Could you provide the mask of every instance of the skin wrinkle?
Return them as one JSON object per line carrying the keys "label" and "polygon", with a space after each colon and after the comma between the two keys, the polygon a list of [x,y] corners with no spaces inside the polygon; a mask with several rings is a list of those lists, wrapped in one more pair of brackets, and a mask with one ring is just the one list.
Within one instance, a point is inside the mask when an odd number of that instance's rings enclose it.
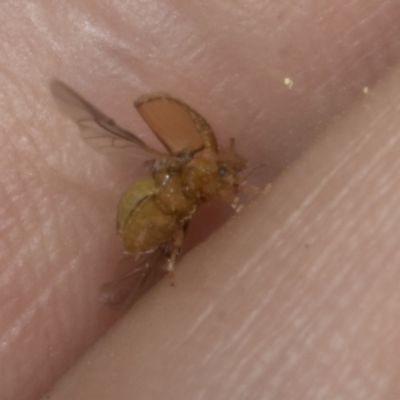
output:
{"label": "skin wrinkle", "polygon": [[[67,344],[70,340],[70,332],[73,332],[85,318],[81,310],[75,310],[70,307],[62,307],[66,299],[70,296],[76,297],[79,293],[78,289],[80,285],[75,285],[72,280],[73,272],[77,267],[78,256],[71,260],[68,267],[67,274],[65,277],[61,274],[57,276],[56,284],[60,283],[63,286],[63,282],[68,282],[68,286],[65,289],[65,283],[64,284],[63,291],[59,292],[57,298],[61,312],[59,314],[55,325],[60,331],[60,341]],[[67,326],[69,328],[68,332],[63,328]],[[56,285],[54,285],[53,291],[56,291]],[[58,345],[54,342],[54,346]],[[84,301],[85,297],[81,300]]]}
{"label": "skin wrinkle", "polygon": [[[362,318],[364,319],[360,320],[359,327],[357,327],[357,331],[363,331],[363,326],[366,319],[367,318]],[[361,353],[371,355],[371,352],[369,348],[365,348],[363,352]],[[358,332],[354,332],[354,340],[356,345],[358,340],[356,334]],[[346,380],[346,378],[344,375],[343,380]],[[353,344],[350,341],[349,345]],[[350,365],[354,365],[352,362]],[[340,366],[338,366],[338,367],[340,371]],[[360,398],[363,398],[361,395]],[[333,373],[335,372],[333,369]],[[361,365],[363,365],[362,363]],[[340,374],[339,375],[340,377]]]}
{"label": "skin wrinkle", "polygon": [[[361,372],[361,377],[366,383],[367,388],[366,389],[368,393],[373,392],[375,388],[378,390],[380,386],[383,389],[387,384],[390,381],[381,376],[383,375],[374,376],[374,369],[369,365],[369,357],[372,356],[375,358],[379,358],[379,354],[375,346],[371,342],[371,346],[367,346],[359,353],[364,355],[364,357],[361,356],[357,364],[362,366],[361,370],[357,370],[357,372]],[[355,345],[357,344],[355,339],[353,344]],[[379,390],[375,391],[379,394]],[[390,345],[390,341],[387,343]]]}
{"label": "skin wrinkle", "polygon": [[[349,391],[348,389],[349,394],[358,396],[358,398],[364,398],[369,397],[369,394],[374,392],[376,385],[372,381],[369,373],[363,371],[365,364],[360,361],[362,360],[355,360],[348,368],[348,375],[353,374],[355,372],[359,372],[361,376],[358,382],[353,383],[349,385],[349,382],[351,382],[345,374],[338,373],[338,381],[344,386],[350,386]],[[367,347],[363,349],[365,354],[372,354],[373,350]],[[354,370],[356,364],[362,366],[361,369]],[[354,343],[349,343],[352,345],[357,345],[355,337],[354,339]],[[359,352],[362,353],[362,351]],[[339,378],[342,377],[342,379]]]}
{"label": "skin wrinkle", "polygon": [[[243,371],[240,369],[244,370],[247,365],[247,363],[250,362],[251,358],[254,354],[256,354],[257,349],[255,348],[252,354],[248,354],[250,356],[248,361],[246,357],[243,358],[241,363],[239,363],[238,367],[239,367],[236,372],[237,373],[233,372],[232,377],[233,380],[238,379],[241,375]],[[282,345],[281,346],[288,349],[288,352],[290,352],[290,346],[287,346],[287,343],[282,343]],[[280,351],[278,353],[280,357],[284,356],[285,354],[284,352]],[[247,385],[251,387],[251,382],[246,382],[246,386]],[[295,364],[291,366],[294,368],[299,366]],[[278,373],[283,371],[275,371],[275,373],[280,374]],[[287,372],[287,365],[285,365],[285,369]],[[290,339],[289,337],[289,341],[290,343]]]}
{"label": "skin wrinkle", "polygon": [[[38,253],[37,250],[41,243],[45,243],[46,234],[40,227],[44,218],[52,214],[52,209],[51,204],[46,197],[45,192],[45,187],[29,180],[26,188],[23,192],[32,194],[32,201],[30,207],[26,208],[25,217],[21,214],[21,218],[24,222],[23,226],[24,226],[26,230],[24,236],[29,238],[27,241],[27,246],[23,248],[32,254],[26,257],[32,262],[32,267],[30,270],[37,277],[41,275],[42,266],[47,264],[49,252],[42,252]],[[34,262],[36,253],[39,257],[40,262],[37,264]],[[56,215],[48,220],[56,221]],[[36,215],[35,220],[31,220],[31,215]],[[20,182],[25,181],[22,177]],[[53,231],[52,235],[57,236]],[[35,238],[42,238],[42,241]]]}
{"label": "skin wrinkle", "polygon": [[55,285],[62,283],[64,282],[63,276],[69,273],[69,270],[63,270],[49,280],[45,289],[38,297],[33,298],[28,308],[22,312],[17,315],[14,323],[9,323],[8,328],[3,334],[0,338],[0,342],[5,343],[10,343],[10,341],[15,340],[17,335],[19,335],[23,329],[27,326],[32,319],[32,315],[40,309],[39,305],[42,303],[45,304],[47,299],[52,291],[55,291]]}
{"label": "skin wrinkle", "polygon": [[198,316],[198,317],[192,327],[185,335],[186,336],[185,341],[186,341],[191,338],[198,329],[199,326],[209,317],[213,310],[213,306],[211,305],[207,308],[206,308],[202,314]]}
{"label": "skin wrinkle", "polygon": [[[231,377],[231,381],[240,381],[240,378],[247,367],[249,363],[252,363],[252,356],[257,353],[258,348],[259,347],[255,346],[251,353],[248,354],[247,357],[242,357],[239,362],[235,364],[235,368],[232,370]],[[237,343],[239,344],[239,348],[237,349],[238,353],[243,352],[244,347],[251,341],[251,335],[247,335],[248,339],[246,340],[245,330],[248,331],[251,325],[256,319],[258,317],[258,313],[254,312],[252,316],[249,320],[248,326],[244,327],[246,328],[241,331],[242,336],[234,338]],[[248,382],[252,381],[250,380],[251,376],[248,377]]]}
{"label": "skin wrinkle", "polygon": [[[236,339],[232,341],[232,344],[228,344],[227,346],[221,346],[221,343],[217,342],[218,346],[217,344],[214,349],[207,349],[209,350],[204,359],[203,360],[203,365],[208,363],[206,362],[214,356],[214,354],[212,354],[218,350],[219,350],[223,351],[232,346],[236,348],[236,345],[240,345],[239,346],[245,342],[245,340],[243,340],[244,336],[244,334],[241,338],[241,343],[236,343],[239,342],[240,335],[246,330],[248,325],[251,325],[251,322],[256,319],[257,315],[257,313],[253,312],[253,315],[245,321],[243,321],[243,326],[242,328],[243,332],[238,331],[236,335],[234,335],[238,337]],[[240,363],[235,365],[239,368],[236,368],[239,374],[241,364],[245,364],[245,362],[246,358],[244,357]],[[233,382],[235,379],[235,372],[233,371],[231,375]],[[219,379],[218,376],[214,377],[215,381],[216,381],[220,380]],[[250,320],[250,322],[246,321]]]}
{"label": "skin wrinkle", "polygon": [[[205,358],[204,357],[203,365],[207,364],[209,360],[216,357],[218,354],[222,354],[230,349],[234,348],[236,353],[240,353],[245,347],[251,339],[246,340],[246,335],[245,333],[249,328],[255,326],[251,324],[259,317],[260,312],[253,310],[250,314],[243,322],[240,328],[232,335],[231,333],[231,340],[227,342],[223,343],[218,342],[212,347],[207,350],[209,350]],[[242,362],[247,357],[245,357],[235,366],[239,367]],[[268,300],[264,300],[262,305],[266,305],[269,303]],[[235,374],[232,370],[232,380],[235,381]],[[272,293],[271,295],[268,297],[272,297]]]}
{"label": "skin wrinkle", "polygon": [[[37,317],[46,307],[48,297],[51,297],[52,292],[57,291],[57,286],[64,283],[63,275],[69,274],[71,270],[64,270],[52,278],[44,292],[41,293],[23,313],[18,315],[17,322],[10,326],[9,332],[5,333],[0,340],[0,342],[7,342],[8,346],[13,341],[17,340],[18,338],[31,323],[34,318],[41,319],[41,317]],[[64,316],[63,320],[74,321],[78,320],[76,313],[71,320],[72,315],[68,318],[67,309],[62,310],[64,311],[57,316]],[[24,357],[16,360],[19,364],[20,375],[24,377]],[[63,330],[59,330],[61,334],[56,343],[53,338],[49,343],[54,342],[55,346],[59,341],[64,342],[62,335]],[[52,325],[57,326],[65,326],[65,322],[59,322],[55,321],[52,321]],[[27,374],[32,375],[31,370]],[[35,372],[40,374],[40,370]],[[40,360],[41,356],[37,355]],[[18,382],[18,378],[16,378],[16,382]],[[63,299],[61,299],[61,304],[62,304]]]}

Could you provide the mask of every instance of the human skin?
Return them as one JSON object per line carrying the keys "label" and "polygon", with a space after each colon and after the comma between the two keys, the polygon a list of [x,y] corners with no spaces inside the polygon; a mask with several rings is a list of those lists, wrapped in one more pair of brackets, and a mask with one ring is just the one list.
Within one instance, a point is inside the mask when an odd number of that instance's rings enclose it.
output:
{"label": "human skin", "polygon": [[[360,1],[340,2],[209,2],[157,1],[104,4],[73,1],[63,4],[2,2],[0,9],[1,30],[0,183],[0,391],[2,399],[36,400],[56,384],[47,399],[193,399],[293,399],[306,398],[399,399],[400,282],[399,187],[400,75],[400,5],[395,1]],[[254,164],[268,163],[249,177],[260,185],[272,182],[272,187],[185,256],[178,265],[174,289],[163,280],[139,300],[122,318],[97,300],[100,285],[111,277],[122,250],[115,233],[115,212],[120,194],[132,180],[131,172],[118,170],[80,141],[76,128],[57,111],[48,89],[51,78],[61,79],[153,146],[157,142],[131,106],[133,99],[147,92],[164,90],[180,97],[208,119],[222,145],[234,136],[238,150]],[[193,221],[198,226],[207,228],[207,221]],[[284,84],[289,77],[294,85]]]}

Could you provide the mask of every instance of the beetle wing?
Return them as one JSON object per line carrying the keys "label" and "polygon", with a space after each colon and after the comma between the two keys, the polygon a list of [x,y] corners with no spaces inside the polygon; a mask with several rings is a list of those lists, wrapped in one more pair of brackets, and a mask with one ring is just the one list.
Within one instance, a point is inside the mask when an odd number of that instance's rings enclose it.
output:
{"label": "beetle wing", "polygon": [[164,93],[154,93],[140,97],[133,103],[142,117],[171,154],[177,154],[187,152],[192,152],[204,148],[209,148],[216,152],[218,151],[217,143],[212,129],[205,119],[194,110],[183,102]]}
{"label": "beetle wing", "polygon": [[88,145],[103,154],[109,155],[122,152],[126,155],[135,157],[139,156],[147,158],[152,158],[159,157],[161,154],[149,147],[140,139],[132,133],[119,127],[113,120],[99,110],[62,82],[55,80],[50,85],[53,96],[59,108],[62,113],[76,122],[80,130],[81,136]]}
{"label": "beetle wing", "polygon": [[140,256],[130,253],[126,253],[117,265],[116,270],[115,278],[110,282],[103,284],[101,288],[101,299],[103,303],[111,307],[125,309],[132,305],[139,297],[162,278],[166,273],[166,259],[163,249],[159,248],[153,252],[139,255]]}

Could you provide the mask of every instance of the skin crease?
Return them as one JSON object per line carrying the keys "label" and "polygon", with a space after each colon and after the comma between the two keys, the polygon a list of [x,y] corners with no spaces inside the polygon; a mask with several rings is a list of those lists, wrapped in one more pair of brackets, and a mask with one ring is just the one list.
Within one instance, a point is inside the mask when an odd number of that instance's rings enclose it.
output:
{"label": "skin crease", "polygon": [[[1,3],[1,26],[0,191],[0,390],[3,399],[38,399],[58,382],[46,399],[258,398],[267,399],[329,398],[399,399],[398,358],[400,299],[399,250],[399,160],[400,34],[398,1],[348,1],[345,8],[337,2],[207,2],[119,2],[106,4],[73,1],[63,4]],[[132,173],[116,169],[80,141],[75,126],[58,113],[47,86],[51,78],[60,78],[126,127],[132,127],[150,144],[157,143],[130,104],[138,95],[157,90],[170,92],[186,101],[208,119],[222,145],[234,136],[241,153],[255,164],[267,161],[269,166],[253,175],[259,185],[275,180],[271,188],[180,261],[173,290],[164,280],[148,293],[103,337],[118,316],[98,302],[98,287],[109,278],[122,250],[115,233],[115,212],[119,195],[132,180]],[[283,83],[288,76],[294,82],[291,88]]]}

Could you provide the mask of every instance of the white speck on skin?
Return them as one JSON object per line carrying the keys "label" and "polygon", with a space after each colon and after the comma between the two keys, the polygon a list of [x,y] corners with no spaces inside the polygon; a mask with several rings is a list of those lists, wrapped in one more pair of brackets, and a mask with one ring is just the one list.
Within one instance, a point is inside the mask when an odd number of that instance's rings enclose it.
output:
{"label": "white speck on skin", "polygon": [[284,80],[284,84],[290,88],[288,89],[291,89],[293,85],[293,81],[288,77],[287,76]]}

